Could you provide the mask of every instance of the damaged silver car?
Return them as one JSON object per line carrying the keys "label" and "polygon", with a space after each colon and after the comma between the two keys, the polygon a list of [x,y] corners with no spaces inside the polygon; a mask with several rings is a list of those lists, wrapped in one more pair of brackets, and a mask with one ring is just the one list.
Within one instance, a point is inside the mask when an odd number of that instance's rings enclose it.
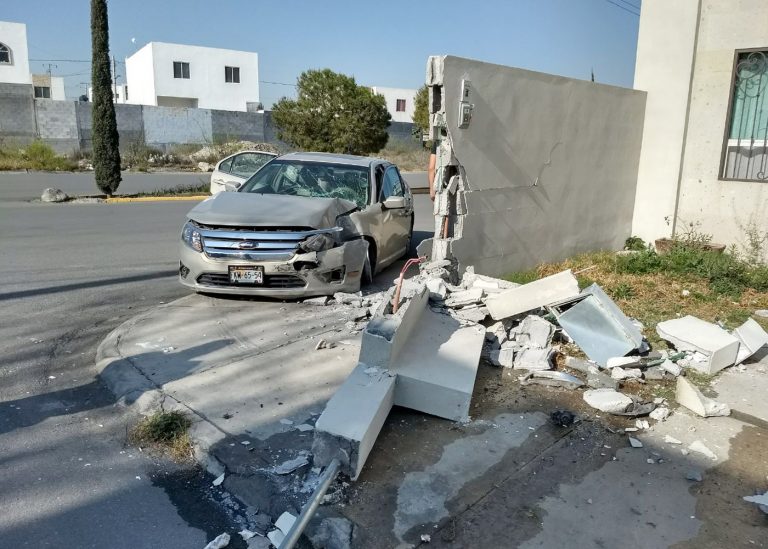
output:
{"label": "damaged silver car", "polygon": [[383,160],[364,157],[318,153],[291,153],[272,160],[252,176],[235,192],[219,193],[203,201],[189,212],[181,232],[179,281],[196,292],[258,295],[290,298],[356,291],[382,269],[408,253],[413,230],[414,216],[412,195],[396,166]]}

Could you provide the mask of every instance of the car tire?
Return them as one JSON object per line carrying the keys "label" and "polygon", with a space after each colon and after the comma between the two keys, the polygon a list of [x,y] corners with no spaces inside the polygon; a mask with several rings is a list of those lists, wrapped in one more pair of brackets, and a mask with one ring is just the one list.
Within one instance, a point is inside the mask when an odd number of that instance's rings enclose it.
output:
{"label": "car tire", "polygon": [[374,272],[375,266],[375,259],[371,258],[376,256],[372,253],[371,249],[371,245],[369,242],[369,247],[366,253],[366,257],[364,262],[362,271],[361,276],[361,286],[365,285],[369,285],[373,283]]}

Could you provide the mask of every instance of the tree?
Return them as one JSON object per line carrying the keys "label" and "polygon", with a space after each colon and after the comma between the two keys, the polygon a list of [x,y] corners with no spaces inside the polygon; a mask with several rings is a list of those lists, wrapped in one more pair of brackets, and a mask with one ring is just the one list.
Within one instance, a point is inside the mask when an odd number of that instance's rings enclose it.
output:
{"label": "tree", "polygon": [[273,108],[272,117],[277,128],[279,138],[300,149],[322,152],[331,152],[353,154],[365,154],[378,152],[386,145],[388,138],[387,128],[391,117],[387,110],[384,97],[373,93],[369,88],[357,85],[354,78],[326,69],[304,71],[297,80],[297,99],[281,98]]}
{"label": "tree", "polygon": [[119,142],[115,112],[113,101],[112,78],[110,70],[108,21],[106,0],[91,0],[92,67],[92,127],[93,165],[97,187],[109,197],[117,190],[121,180]]}
{"label": "tree", "polygon": [[414,124],[414,131],[420,139],[423,133],[428,133],[429,129],[428,86],[424,85],[417,92],[414,102],[414,111],[412,119]]}

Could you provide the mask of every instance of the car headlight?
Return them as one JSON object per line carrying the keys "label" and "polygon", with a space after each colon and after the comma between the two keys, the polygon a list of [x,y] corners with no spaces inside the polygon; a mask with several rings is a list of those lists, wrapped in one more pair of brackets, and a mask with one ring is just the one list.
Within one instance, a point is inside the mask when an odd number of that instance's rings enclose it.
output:
{"label": "car headlight", "polygon": [[200,233],[195,225],[187,220],[182,230],[181,238],[189,247],[198,252],[203,252],[202,238]]}
{"label": "car headlight", "polygon": [[335,247],[337,241],[325,234],[315,234],[310,236],[299,244],[300,249],[306,252],[318,252],[327,250]]}

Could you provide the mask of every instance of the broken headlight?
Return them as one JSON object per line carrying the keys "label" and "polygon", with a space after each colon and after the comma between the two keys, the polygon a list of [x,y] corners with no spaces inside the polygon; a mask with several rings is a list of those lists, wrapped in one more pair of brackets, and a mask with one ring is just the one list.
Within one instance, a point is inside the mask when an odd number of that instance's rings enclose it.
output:
{"label": "broken headlight", "polygon": [[300,249],[305,252],[318,252],[327,250],[335,247],[337,241],[325,234],[315,234],[310,236],[299,244]]}
{"label": "broken headlight", "polygon": [[181,238],[189,247],[198,252],[202,252],[203,250],[201,234],[196,226],[191,221],[187,221],[182,229]]}

